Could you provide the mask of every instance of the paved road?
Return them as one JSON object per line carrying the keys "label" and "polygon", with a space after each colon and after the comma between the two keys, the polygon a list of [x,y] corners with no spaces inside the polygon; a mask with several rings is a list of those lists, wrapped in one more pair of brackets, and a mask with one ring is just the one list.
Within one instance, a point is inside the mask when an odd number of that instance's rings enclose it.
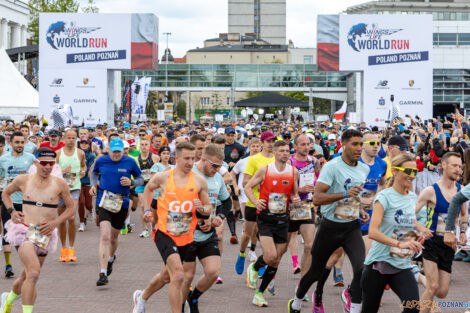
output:
{"label": "paved road", "polygon": [[[77,235],[76,250],[79,261],[75,264],[63,264],[58,262],[59,250],[46,260],[38,285],[38,296],[34,313],[130,313],[132,309],[132,295],[135,289],[143,289],[152,276],[160,270],[162,261],[152,240],[139,238],[137,233],[131,233],[125,236],[120,236],[120,245],[118,249],[118,257],[108,286],[98,288],[95,284],[99,274],[99,266],[97,261],[99,230],[96,226],[89,224],[87,230]],[[254,293],[245,286],[245,275],[239,276],[234,272],[234,264],[238,246],[228,244],[228,237],[226,237],[222,266],[223,285],[216,285],[200,298],[200,311],[214,313],[268,312],[273,313],[286,312],[287,301],[292,297],[300,276],[291,273],[292,263],[290,255],[286,254],[281,263],[276,279],[276,296],[265,295],[269,304],[269,308],[258,308],[250,304]],[[455,262],[451,288],[447,300],[466,302],[470,300],[470,263]],[[342,288],[333,287],[331,277],[325,287],[324,301],[326,313],[343,313],[340,297]],[[170,313],[166,287],[150,299],[147,312]],[[390,291],[386,291],[383,300],[383,306],[379,312],[394,313],[400,312],[398,298]],[[13,281],[0,277],[0,291],[9,291]],[[344,269],[345,282],[351,281],[351,268],[347,260]],[[19,274],[19,261],[16,252],[13,252],[13,262],[15,273]],[[21,302],[17,301],[12,312],[21,313]],[[303,312],[311,312],[311,301],[303,305]],[[449,309],[443,308],[440,312],[463,312],[465,309]],[[201,269],[199,264],[196,277],[200,277]],[[241,230],[241,223],[237,223],[238,234]],[[131,217],[136,221],[135,214]]]}

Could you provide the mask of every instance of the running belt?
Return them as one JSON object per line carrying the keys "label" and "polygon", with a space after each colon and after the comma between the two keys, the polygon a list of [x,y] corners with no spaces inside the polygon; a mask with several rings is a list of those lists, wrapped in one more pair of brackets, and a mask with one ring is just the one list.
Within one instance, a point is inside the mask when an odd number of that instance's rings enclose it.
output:
{"label": "running belt", "polygon": [[39,207],[56,208],[58,208],[58,204],[50,204],[38,202],[33,201],[23,200],[23,204],[32,205]]}

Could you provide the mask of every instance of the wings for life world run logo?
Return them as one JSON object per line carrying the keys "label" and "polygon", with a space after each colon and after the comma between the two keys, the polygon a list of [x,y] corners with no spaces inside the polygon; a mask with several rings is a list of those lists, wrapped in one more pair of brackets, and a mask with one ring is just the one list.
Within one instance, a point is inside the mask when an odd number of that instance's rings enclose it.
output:
{"label": "wings for life world run logo", "polygon": [[410,44],[409,39],[387,39],[386,37],[402,31],[402,29],[395,29],[379,28],[378,24],[375,23],[371,24],[360,23],[351,27],[347,36],[347,41],[348,43],[354,51],[359,52],[362,50],[409,50]]}
{"label": "wings for life world run logo", "polygon": [[68,24],[62,21],[58,21],[58,22],[51,24],[48,29],[46,36],[47,43],[54,49],[58,50],[62,48],[107,48],[107,38],[97,38],[85,37],[82,35],[88,35],[102,28],[100,27],[81,27],[75,24],[77,22],[71,22]]}

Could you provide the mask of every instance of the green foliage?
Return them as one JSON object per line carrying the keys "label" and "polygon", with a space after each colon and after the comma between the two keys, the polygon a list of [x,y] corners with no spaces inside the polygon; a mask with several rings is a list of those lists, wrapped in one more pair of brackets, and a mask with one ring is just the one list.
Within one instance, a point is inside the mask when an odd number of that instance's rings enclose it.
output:
{"label": "green foliage", "polygon": [[179,118],[183,120],[186,120],[186,102],[182,100],[178,102],[176,109],[176,113]]}
{"label": "green foliage", "polygon": [[82,8],[82,12],[85,13],[99,13],[99,9],[96,5],[95,0],[88,0],[87,2],[87,6]]}
{"label": "green foliage", "polygon": [[147,115],[148,116],[156,116],[157,112],[158,97],[158,93],[156,92],[151,92],[153,91],[149,92],[146,104],[145,112]]}

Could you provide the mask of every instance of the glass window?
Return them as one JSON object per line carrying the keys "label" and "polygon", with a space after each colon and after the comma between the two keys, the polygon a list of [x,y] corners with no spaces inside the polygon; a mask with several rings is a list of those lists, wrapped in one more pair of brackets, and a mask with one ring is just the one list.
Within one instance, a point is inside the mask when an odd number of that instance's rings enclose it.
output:
{"label": "glass window", "polygon": [[456,13],[455,12],[451,12],[450,15],[450,20],[456,20]]}
{"label": "glass window", "polygon": [[210,98],[208,97],[202,97],[201,96],[200,101],[201,106],[209,106],[210,104]]}
{"label": "glass window", "polygon": [[438,20],[444,20],[444,12],[438,12]]}
{"label": "glass window", "polygon": [[231,102],[231,101],[230,97],[227,97],[226,100],[226,105],[229,106],[230,106]]}
{"label": "glass window", "polygon": [[450,20],[450,12],[444,12],[444,18],[442,19],[446,20]]}
{"label": "glass window", "polygon": [[457,43],[457,34],[455,33],[440,33],[439,36],[439,44],[442,45],[456,45]]}
{"label": "glass window", "polygon": [[458,44],[461,45],[470,45],[470,33],[460,33],[462,34],[458,34]]}
{"label": "glass window", "polygon": [[302,63],[307,64],[313,64],[313,56],[309,55],[305,55],[304,58],[304,62]]}
{"label": "glass window", "polygon": [[437,33],[433,33],[433,45],[438,45],[438,40],[439,42],[438,38],[438,34]]}

